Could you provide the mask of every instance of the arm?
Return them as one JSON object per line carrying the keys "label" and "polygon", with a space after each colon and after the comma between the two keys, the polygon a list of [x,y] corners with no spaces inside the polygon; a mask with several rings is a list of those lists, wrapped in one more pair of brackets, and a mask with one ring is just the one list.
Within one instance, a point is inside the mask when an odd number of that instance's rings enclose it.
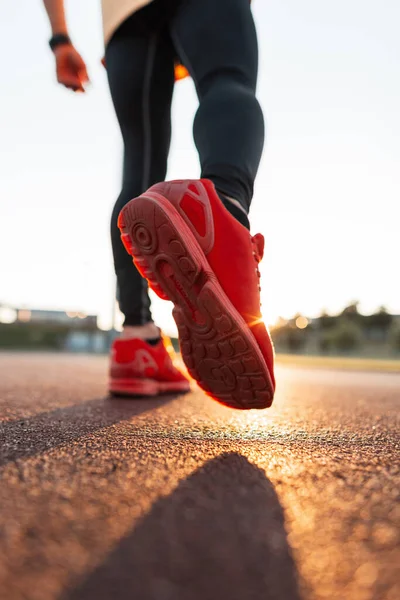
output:
{"label": "arm", "polygon": [[59,83],[72,90],[84,92],[84,86],[89,80],[85,64],[81,56],[76,50],[69,39],[64,6],[64,0],[42,0],[49,19],[52,31],[52,42],[56,41],[52,48],[55,56],[57,79]]}
{"label": "arm", "polygon": [[65,13],[64,2],[63,0],[43,0],[44,4],[50,23],[53,35],[59,34],[63,34],[68,35]]}

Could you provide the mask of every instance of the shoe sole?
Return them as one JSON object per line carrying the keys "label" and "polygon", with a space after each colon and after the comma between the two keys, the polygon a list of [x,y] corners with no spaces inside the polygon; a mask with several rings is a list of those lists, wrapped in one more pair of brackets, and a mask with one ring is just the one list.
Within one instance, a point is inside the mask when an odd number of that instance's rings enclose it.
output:
{"label": "shoe sole", "polygon": [[109,385],[109,392],[111,395],[135,397],[144,397],[142,396],[152,397],[167,393],[182,393],[190,391],[190,384],[187,382],[160,382],[155,380],[142,378],[134,379],[130,378],[122,379],[111,379]]}
{"label": "shoe sole", "polygon": [[190,374],[207,394],[225,405],[238,409],[264,409],[272,404],[274,390],[268,368],[255,338],[244,320],[235,308],[223,290],[205,255],[190,229],[173,205],[163,196],[153,191],[129,202],[120,213],[118,221],[122,241],[127,251],[134,259],[135,265],[157,295],[174,303],[173,315],[178,328],[182,357]]}

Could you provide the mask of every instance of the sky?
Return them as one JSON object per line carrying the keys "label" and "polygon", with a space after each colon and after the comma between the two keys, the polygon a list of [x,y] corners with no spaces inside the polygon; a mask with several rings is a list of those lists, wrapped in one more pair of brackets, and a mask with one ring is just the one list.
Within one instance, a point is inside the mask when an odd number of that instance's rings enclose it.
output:
{"label": "sky", "polygon": [[[253,0],[253,10],[259,36],[260,66],[258,96],[267,120],[267,142],[256,185],[251,214],[253,234],[261,230],[267,241],[261,269],[264,318],[271,323],[281,316],[288,318],[299,312],[313,317],[323,310],[334,313],[353,300],[359,300],[362,311],[369,312],[384,304],[393,312],[400,313],[400,288],[398,275],[400,204],[400,37],[398,33],[400,10],[399,0],[338,0],[334,3],[317,0]],[[48,48],[49,28],[40,0],[0,3],[0,50],[2,58],[2,87],[0,102],[0,303],[33,308],[76,310],[99,314],[101,326],[110,326],[115,287],[109,238],[109,217],[120,187],[122,145],[108,90],[106,76],[100,61],[103,54],[100,0],[66,0],[71,38],[87,63],[92,83],[86,95],[75,95],[56,84],[53,58]],[[192,139],[192,121],[198,104],[191,79],[177,83],[173,103],[173,137],[167,178],[188,178],[199,176],[198,158]],[[167,330],[173,331],[170,303],[154,300],[154,318]]]}

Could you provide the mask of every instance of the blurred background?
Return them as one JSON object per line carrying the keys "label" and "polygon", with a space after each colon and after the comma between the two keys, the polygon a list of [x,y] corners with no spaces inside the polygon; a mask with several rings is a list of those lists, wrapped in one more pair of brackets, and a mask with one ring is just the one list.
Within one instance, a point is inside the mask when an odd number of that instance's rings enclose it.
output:
{"label": "blurred background", "polygon": [[[316,0],[285,0],[278,2],[255,0],[253,4],[260,45],[260,75],[258,95],[267,119],[267,145],[259,173],[251,215],[254,233],[260,231],[266,236],[266,252],[261,268],[264,317],[273,328],[273,335],[278,351],[314,354],[351,354],[390,357],[400,354],[400,301],[398,272],[400,205],[400,39],[398,32],[400,5],[396,0],[358,0],[323,3]],[[86,95],[73,94],[56,84],[53,57],[48,46],[50,31],[41,2],[21,1],[0,4],[0,47],[2,58],[2,86],[0,120],[0,347],[46,348],[103,352],[108,347],[110,327],[121,324],[115,305],[115,286],[109,237],[109,217],[120,187],[121,141],[101,61],[103,50],[99,0],[70,0],[66,3],[71,37],[88,65],[91,84]],[[176,84],[173,108],[173,136],[168,178],[198,177],[199,169],[190,126],[198,103],[191,79]],[[176,332],[169,304],[154,298],[153,317],[170,335]]]}

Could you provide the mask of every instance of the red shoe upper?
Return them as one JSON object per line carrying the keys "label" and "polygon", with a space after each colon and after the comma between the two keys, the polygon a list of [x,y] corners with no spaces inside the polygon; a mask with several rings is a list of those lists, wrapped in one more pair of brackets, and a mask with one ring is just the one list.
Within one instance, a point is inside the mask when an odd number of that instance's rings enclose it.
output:
{"label": "red shoe upper", "polygon": [[117,339],[112,343],[111,354],[110,374],[112,378],[122,379],[139,378],[153,379],[158,381],[175,382],[187,381],[187,379],[174,365],[169,352],[164,344],[163,338],[155,345],[148,344],[146,341],[139,339]]}
{"label": "red shoe upper", "polygon": [[275,383],[273,372],[274,355],[272,343],[267,329],[262,319],[260,307],[260,296],[258,263],[263,256],[264,240],[262,235],[258,234],[252,238],[248,230],[231,215],[220,200],[211,181],[202,179],[166,182],[158,183],[149,189],[165,197],[173,204],[190,228],[206,255],[208,261],[225,293],[249,326],[261,350],[270,372],[274,387]]}

